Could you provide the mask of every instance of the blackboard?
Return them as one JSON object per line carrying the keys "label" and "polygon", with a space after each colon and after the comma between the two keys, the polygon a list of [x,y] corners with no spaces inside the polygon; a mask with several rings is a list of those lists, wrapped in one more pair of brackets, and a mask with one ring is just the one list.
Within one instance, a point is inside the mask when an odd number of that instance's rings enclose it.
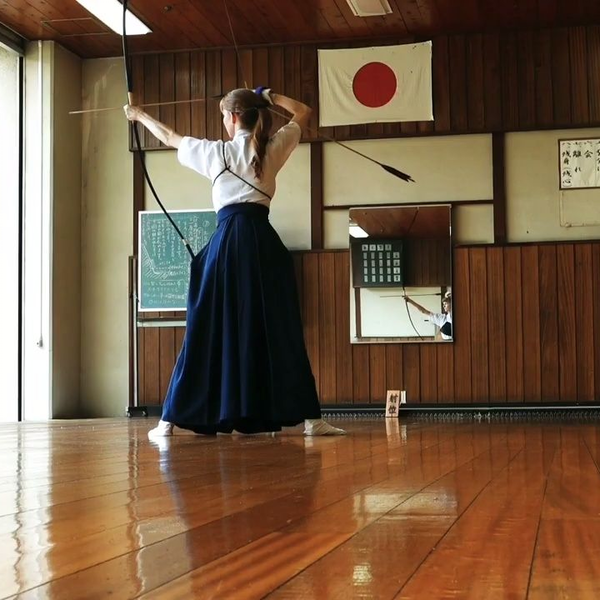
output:
{"label": "blackboard", "polygon": [[[139,311],[172,311],[185,310],[188,289],[191,257],[174,228],[161,211],[144,211],[139,213],[138,286]],[[191,245],[195,254],[206,245],[216,228],[216,213],[212,210],[190,210],[186,211],[168,211]]]}

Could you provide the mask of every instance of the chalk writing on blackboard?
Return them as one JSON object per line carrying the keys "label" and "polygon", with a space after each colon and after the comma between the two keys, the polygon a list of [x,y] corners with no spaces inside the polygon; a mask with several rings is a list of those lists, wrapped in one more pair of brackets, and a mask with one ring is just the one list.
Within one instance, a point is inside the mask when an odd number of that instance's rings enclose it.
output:
{"label": "chalk writing on blackboard", "polygon": [[[138,291],[140,311],[168,311],[185,310],[188,290],[190,269],[190,256],[174,229],[162,212],[145,211],[139,213],[139,245],[138,252],[139,260]],[[170,213],[185,237],[190,243],[195,254],[207,244],[216,227],[216,213],[210,209],[209,210],[174,211]]]}

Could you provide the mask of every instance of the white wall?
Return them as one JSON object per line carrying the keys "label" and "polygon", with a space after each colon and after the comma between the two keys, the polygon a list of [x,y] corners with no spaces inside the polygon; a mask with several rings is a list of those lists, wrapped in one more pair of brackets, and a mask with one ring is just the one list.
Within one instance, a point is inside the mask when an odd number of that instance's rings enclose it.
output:
{"label": "white wall", "polygon": [[19,153],[15,151],[19,146],[19,58],[17,54],[0,46],[0,130],[2,134],[0,141],[0,211],[2,215],[0,222],[0,238],[2,242],[2,252],[0,252],[0,270],[2,274],[3,290],[0,299],[0,380],[2,382],[2,400],[0,404],[0,421],[16,421],[18,416],[18,357],[19,265]]}
{"label": "white wall", "polygon": [[[310,146],[302,143],[294,152],[278,176],[276,194],[271,205],[270,220],[287,247],[291,249],[309,249],[311,240],[310,231]],[[189,209],[212,208],[210,181],[191,170],[183,167],[178,163],[175,151],[147,152],[146,161],[151,178],[159,197],[168,209]],[[146,184],[146,209],[151,210],[160,210]]]}
{"label": "white wall", "polygon": [[[324,144],[324,206],[404,204],[427,202],[467,201],[493,199],[493,180],[491,135],[452,136],[359,141],[346,143],[351,147],[375,159],[408,173],[415,179],[415,183],[406,183],[390,175],[377,166],[369,163],[333,143]],[[483,205],[453,207],[454,240],[458,243],[493,243],[493,208]],[[326,210],[324,217],[325,248],[335,249],[348,247],[348,210]]]}
{"label": "white wall", "polygon": [[[128,258],[133,252],[133,218],[132,199],[133,157],[128,148],[128,128],[126,119],[120,110],[83,116],[82,122],[82,210],[81,219],[82,291],[81,408],[84,416],[123,416],[128,402],[129,361],[128,284]],[[82,74],[83,108],[120,106],[125,103],[126,93],[121,59],[84,60]]]}
{"label": "white wall", "polygon": [[494,242],[494,218],[492,205],[457,205],[452,208],[452,220],[453,224],[452,237],[455,243],[464,245],[473,244],[490,244]]}
{"label": "white wall", "polygon": [[416,183],[406,183],[336,144],[330,143],[324,145],[324,190],[326,206],[357,204],[361,205],[436,202],[444,203],[455,200],[476,200],[493,198],[491,136],[487,135],[452,136],[372,140],[348,142],[348,146],[411,175]]}
{"label": "white wall", "polygon": [[60,46],[55,44],[53,63],[54,94],[53,100],[53,179],[52,202],[53,221],[52,310],[52,414],[54,418],[74,417],[79,415],[80,396],[81,340],[81,117],[69,115],[69,111],[79,109],[81,105],[81,59]]}
{"label": "white wall", "polygon": [[506,134],[507,204],[507,226],[508,242],[520,242],[595,239],[600,238],[600,213],[598,209],[600,189],[559,191],[558,140],[566,138],[600,137],[600,129],[565,130]]}

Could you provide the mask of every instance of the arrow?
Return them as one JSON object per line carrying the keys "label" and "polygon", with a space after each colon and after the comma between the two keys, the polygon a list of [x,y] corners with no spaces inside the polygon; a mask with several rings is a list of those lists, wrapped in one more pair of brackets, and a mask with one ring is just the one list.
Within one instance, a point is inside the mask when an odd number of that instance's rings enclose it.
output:
{"label": "arrow", "polygon": [[[206,97],[201,99],[182,100],[176,101],[170,101],[137,105],[135,106],[144,107],[152,107],[170,105],[179,104],[183,104],[199,102],[205,102],[207,101]],[[124,108],[120,106],[118,107],[114,107],[91,109],[81,110],[75,111],[71,111],[67,114],[73,115],[94,113],[110,111],[121,110]],[[216,96],[214,98],[218,99],[222,96]]]}

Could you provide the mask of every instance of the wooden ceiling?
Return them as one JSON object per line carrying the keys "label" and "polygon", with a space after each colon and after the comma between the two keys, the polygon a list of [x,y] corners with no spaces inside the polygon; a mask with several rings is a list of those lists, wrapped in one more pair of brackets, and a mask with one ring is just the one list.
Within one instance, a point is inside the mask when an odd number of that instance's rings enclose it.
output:
{"label": "wooden ceiling", "polygon": [[[564,25],[587,25],[600,22],[600,2],[596,0],[389,0],[394,12],[384,17],[359,18],[354,16],[345,0],[129,0],[131,8],[154,32],[131,40],[131,51],[138,52],[232,46],[224,2],[227,2],[238,44],[243,46],[311,41],[326,42],[391,38],[425,38],[444,33],[486,32],[515,29],[534,29]],[[122,52],[119,37],[91,18],[85,9],[74,0],[0,0],[0,21],[29,40],[46,39],[56,40],[82,57],[116,56]]]}
{"label": "wooden ceiling", "polygon": [[422,206],[358,208],[349,210],[349,216],[351,220],[368,233],[370,238],[381,239],[450,239],[450,208],[446,206]]}

